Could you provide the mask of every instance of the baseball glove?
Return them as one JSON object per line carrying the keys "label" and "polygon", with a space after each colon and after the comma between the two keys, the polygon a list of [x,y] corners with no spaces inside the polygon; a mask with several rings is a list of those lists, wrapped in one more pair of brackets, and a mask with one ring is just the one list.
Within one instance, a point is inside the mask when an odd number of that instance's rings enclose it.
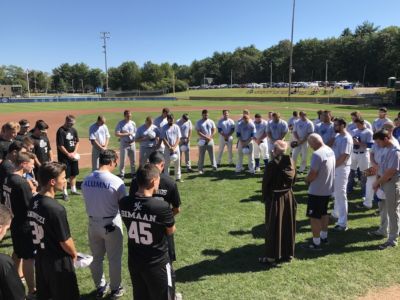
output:
{"label": "baseball glove", "polygon": [[298,146],[298,142],[297,141],[293,141],[290,143],[290,147],[293,148],[297,147]]}

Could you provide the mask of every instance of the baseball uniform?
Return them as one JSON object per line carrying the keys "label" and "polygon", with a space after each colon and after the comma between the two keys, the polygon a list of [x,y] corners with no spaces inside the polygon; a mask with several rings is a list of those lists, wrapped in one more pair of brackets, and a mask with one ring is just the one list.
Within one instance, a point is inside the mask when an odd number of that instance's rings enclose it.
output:
{"label": "baseball uniform", "polygon": [[[233,145],[233,137],[232,135],[235,130],[235,123],[232,119],[228,118],[228,119],[221,118],[218,122],[217,127],[219,133],[219,150],[218,154],[217,163],[219,166],[221,163],[222,157],[225,146],[226,145],[227,146],[228,154],[228,160],[229,164],[233,164],[233,155],[232,151]],[[226,135],[230,135],[229,138],[225,138],[221,133],[225,134]]]}

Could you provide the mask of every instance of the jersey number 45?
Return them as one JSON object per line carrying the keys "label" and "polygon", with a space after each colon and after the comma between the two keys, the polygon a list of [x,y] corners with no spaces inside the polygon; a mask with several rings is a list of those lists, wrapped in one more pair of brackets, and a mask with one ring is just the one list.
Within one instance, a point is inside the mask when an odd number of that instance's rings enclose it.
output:
{"label": "jersey number 45", "polygon": [[129,238],[134,240],[136,244],[151,245],[153,242],[153,236],[150,230],[152,225],[148,223],[132,221],[129,229],[128,234]]}

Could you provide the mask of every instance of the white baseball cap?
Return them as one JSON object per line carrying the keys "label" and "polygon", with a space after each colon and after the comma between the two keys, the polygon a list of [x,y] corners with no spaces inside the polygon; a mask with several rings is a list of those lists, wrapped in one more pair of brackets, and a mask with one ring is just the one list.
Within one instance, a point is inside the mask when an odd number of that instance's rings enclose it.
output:
{"label": "white baseball cap", "polygon": [[184,144],[180,146],[180,150],[181,152],[185,152],[189,150],[188,146]]}
{"label": "white baseball cap", "polygon": [[198,146],[205,146],[206,142],[204,139],[199,139],[198,142]]}
{"label": "white baseball cap", "polygon": [[178,154],[176,153],[172,153],[170,156],[170,160],[173,162],[177,161],[178,157]]}
{"label": "white baseball cap", "polygon": [[153,131],[149,131],[147,134],[147,136],[151,139],[157,138],[156,137],[156,133]]}
{"label": "white baseball cap", "polygon": [[76,161],[80,160],[80,154],[78,153],[77,152],[74,156],[74,160]]}

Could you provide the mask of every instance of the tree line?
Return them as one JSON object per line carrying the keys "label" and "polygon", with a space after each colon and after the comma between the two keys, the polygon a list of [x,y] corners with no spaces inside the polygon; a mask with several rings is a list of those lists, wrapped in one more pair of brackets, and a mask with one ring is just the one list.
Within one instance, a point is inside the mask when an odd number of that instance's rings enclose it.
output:
{"label": "tree line", "polygon": [[[164,63],[158,64],[147,62],[141,67],[134,61],[123,62],[119,67],[113,67],[108,70],[110,90],[156,90],[161,89],[171,91],[174,85],[176,91],[186,90],[189,86],[200,85],[208,82],[204,78],[213,78],[213,84],[228,84],[232,83],[241,84],[255,82],[288,82],[289,57],[291,44],[289,40],[282,40],[276,45],[262,51],[253,46],[238,48],[232,52],[214,52],[212,56],[199,60],[195,60],[189,65],[184,65]],[[385,85],[388,77],[400,75],[400,27],[392,26],[381,29],[370,22],[366,21],[353,30],[349,28],[344,29],[340,36],[320,40],[315,38],[301,40],[293,45],[293,81],[324,81],[326,69],[329,80],[334,81],[346,80],[353,82],[359,82],[368,86]],[[105,87],[106,77],[104,72],[97,68],[91,68],[82,62],[72,65],[65,63],[53,69],[51,74],[38,70],[26,70],[17,66],[0,66],[0,84],[21,84],[26,91],[27,87],[26,81],[29,77],[30,90],[39,92],[52,91],[93,91],[98,87]]]}

